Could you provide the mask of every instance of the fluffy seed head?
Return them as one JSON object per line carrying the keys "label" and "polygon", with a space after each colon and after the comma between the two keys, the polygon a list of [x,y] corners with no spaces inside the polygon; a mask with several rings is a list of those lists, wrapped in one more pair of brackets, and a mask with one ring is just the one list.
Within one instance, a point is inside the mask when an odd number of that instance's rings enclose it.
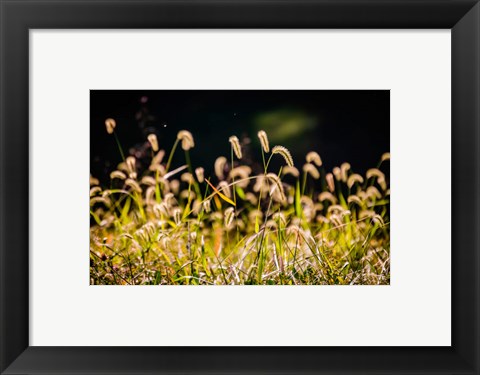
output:
{"label": "fluffy seed head", "polygon": [[194,181],[192,173],[186,172],[182,174],[180,178],[182,179],[180,180],[189,184],[189,185],[193,184]]}
{"label": "fluffy seed head", "polygon": [[149,166],[149,170],[156,173],[159,176],[164,176],[165,174],[165,168],[163,165],[159,164],[152,164]]}
{"label": "fluffy seed head", "polygon": [[156,184],[156,182],[154,178],[150,176],[145,176],[141,179],[140,183],[144,185],[151,186],[155,186]]}
{"label": "fluffy seed head", "polygon": [[368,198],[370,198],[381,199],[382,197],[381,193],[380,193],[376,187],[372,186],[369,186],[366,192]]}
{"label": "fluffy seed head", "polygon": [[196,198],[196,193],[190,190],[183,190],[180,194],[180,198],[191,200],[192,200]]}
{"label": "fluffy seed head", "polygon": [[322,211],[324,207],[322,203],[315,203],[315,210],[318,211]]}
{"label": "fluffy seed head", "polygon": [[217,158],[214,164],[214,168],[217,178],[222,179],[224,178],[224,169],[227,162],[227,159],[223,156],[221,156]]}
{"label": "fluffy seed head", "polygon": [[129,173],[129,170],[127,165],[126,162],[120,162],[117,167],[117,169],[123,171],[127,173]]}
{"label": "fluffy seed head", "polygon": [[380,171],[380,170],[376,168],[372,168],[372,169],[367,170],[366,175],[367,179],[375,177],[381,179],[385,179],[385,177],[384,173]]}
{"label": "fluffy seed head", "polygon": [[151,146],[153,151],[156,152],[157,152],[159,148],[158,145],[158,141],[156,135],[152,133],[153,134],[149,134],[147,138]]}
{"label": "fluffy seed head", "polygon": [[258,199],[256,195],[251,192],[247,192],[246,195],[246,200],[252,204],[255,205],[258,203]]}
{"label": "fluffy seed head", "polygon": [[175,179],[176,180],[172,180],[169,185],[172,192],[176,194],[178,194],[179,190],[180,184],[179,180]]}
{"label": "fluffy seed head", "polygon": [[330,215],[332,213],[337,214],[341,214],[348,210],[345,209],[345,208],[340,205],[336,204],[334,204],[329,207],[327,211]]}
{"label": "fluffy seed head", "polygon": [[318,153],[314,151],[310,151],[306,156],[306,160],[308,163],[312,163],[319,167],[322,165],[322,161]]}
{"label": "fluffy seed head", "polygon": [[145,230],[143,228],[136,230],[134,234],[136,238],[142,242],[147,243],[149,242],[149,237]]}
{"label": "fluffy seed head", "polygon": [[359,219],[363,219],[368,217],[371,218],[376,215],[375,211],[371,210],[361,210],[359,214]]}
{"label": "fluffy seed head", "polygon": [[91,197],[102,191],[100,187],[98,186],[96,186],[90,189],[90,197]]}
{"label": "fluffy seed head", "polygon": [[317,179],[320,177],[320,174],[316,167],[312,164],[311,163],[307,163],[303,165],[303,171],[311,176],[312,178]]}
{"label": "fluffy seed head", "polygon": [[96,196],[97,197],[92,197],[90,200],[90,205],[92,206],[97,203],[101,203],[108,207],[111,205],[111,201],[108,198]]}
{"label": "fluffy seed head", "polygon": [[119,179],[123,180],[126,179],[126,174],[121,171],[117,170],[110,173],[110,177],[112,180],[116,178]]}
{"label": "fluffy seed head", "polygon": [[192,212],[196,215],[198,215],[199,214],[202,207],[203,206],[201,201],[197,199],[196,199],[193,204],[192,208]]}
{"label": "fluffy seed head", "polygon": [[217,189],[221,192],[226,196],[229,198],[233,197],[232,196],[231,191],[229,184],[225,181],[221,181],[218,185]]}
{"label": "fluffy seed head", "polygon": [[302,196],[300,200],[301,206],[302,204],[303,211],[305,218],[307,221],[311,221],[315,216],[316,209],[313,201],[310,197],[306,196]]}
{"label": "fluffy seed head", "polygon": [[131,156],[130,156],[126,158],[126,165],[129,173],[135,173],[136,171],[136,161],[135,157]]}
{"label": "fluffy seed head", "polygon": [[331,203],[335,204],[337,203],[337,199],[332,193],[328,192],[323,192],[319,194],[318,199],[321,203],[322,202],[326,200],[330,201]]}
{"label": "fluffy seed head", "polygon": [[305,231],[297,224],[293,224],[286,228],[286,233],[288,237],[293,236],[294,241],[300,243],[304,241],[302,240],[306,237],[305,235]]}
{"label": "fluffy seed head", "polygon": [[214,213],[213,211],[211,215],[209,215],[209,219],[212,221],[221,221],[223,217],[222,213],[218,211],[215,211]]}
{"label": "fluffy seed head", "polygon": [[271,219],[269,221],[268,219],[266,223],[265,224],[265,228],[269,230],[269,231],[273,231],[277,230],[278,227],[277,222]]}
{"label": "fluffy seed head", "polygon": [[380,225],[380,226],[384,226],[385,225],[383,219],[380,215],[377,214],[373,216],[372,219],[373,222]]}
{"label": "fluffy seed head", "polygon": [[113,133],[116,126],[116,124],[115,120],[111,118],[107,118],[105,121],[105,123],[106,129],[108,134],[112,134]]}
{"label": "fluffy seed head", "polygon": [[166,236],[163,236],[161,239],[160,243],[163,248],[163,249],[167,249],[169,246],[171,242],[171,241],[170,237]]}
{"label": "fluffy seed head", "polygon": [[205,182],[204,181],[204,168],[200,167],[199,167],[195,169],[195,173],[198,181],[201,183]]}
{"label": "fluffy seed head", "polygon": [[285,176],[289,174],[293,176],[294,177],[298,178],[299,176],[299,172],[297,168],[288,166],[285,166],[282,170],[282,174]]}
{"label": "fluffy seed head", "polygon": [[255,184],[253,188],[254,192],[262,192],[266,189],[268,189],[268,185],[266,177],[263,175],[258,175],[257,177],[256,175],[256,180]]}
{"label": "fluffy seed head", "polygon": [[386,152],[388,153],[384,153],[381,158],[382,163],[384,161],[390,160],[390,152]]}
{"label": "fluffy seed head", "polygon": [[230,136],[232,137],[229,137],[229,141],[237,158],[240,159],[242,158],[242,152],[240,144],[238,137],[234,136]]}
{"label": "fluffy seed head", "polygon": [[232,169],[229,175],[230,175],[230,178],[234,179],[238,178],[243,179],[245,179],[249,177],[252,171],[252,169],[248,166],[240,166]]}
{"label": "fluffy seed head", "polygon": [[266,176],[269,181],[274,185],[274,189],[272,192],[276,191],[279,195],[280,196],[280,200],[283,202],[286,198],[284,190],[282,183],[280,179],[276,174],[272,173],[268,173]]}
{"label": "fluffy seed head", "polygon": [[352,188],[355,183],[357,183],[362,184],[364,181],[363,177],[358,174],[353,174],[348,177],[347,184],[349,188]]}
{"label": "fluffy seed head", "polygon": [[240,231],[245,229],[245,224],[243,220],[242,219],[238,219],[234,221],[234,226],[240,230]]}
{"label": "fluffy seed head", "polygon": [[336,227],[341,226],[343,225],[343,221],[341,216],[336,214],[332,214],[331,216],[330,214],[330,220],[332,224]]}
{"label": "fluffy seed head", "polygon": [[173,212],[174,222],[175,220],[176,225],[179,225],[181,222],[181,210],[178,208],[176,208]]}
{"label": "fluffy seed head", "polygon": [[333,193],[335,189],[335,184],[334,179],[332,173],[328,173],[326,176],[326,179],[329,190]]}
{"label": "fluffy seed head", "polygon": [[189,131],[185,130],[180,130],[177,135],[177,139],[181,140],[182,149],[186,151],[194,147],[195,146],[193,137],[191,133]]}
{"label": "fluffy seed head", "polygon": [[156,230],[154,223],[150,222],[149,222],[142,227],[149,236],[151,238],[153,238]]}
{"label": "fluffy seed head", "polygon": [[[316,221],[321,224],[327,224],[329,221],[326,217],[322,215],[318,215],[316,218]],[[321,240],[321,243],[323,243],[323,240]]]}
{"label": "fluffy seed head", "polygon": [[233,207],[230,207],[226,209],[224,213],[224,219],[225,227],[229,229],[233,221],[234,215],[234,211]]}
{"label": "fluffy seed head", "polygon": [[153,207],[153,211],[157,218],[158,217],[169,217],[170,215],[169,210],[165,202],[161,202],[163,203],[157,204]]}
{"label": "fluffy seed head", "polygon": [[169,208],[173,206],[176,202],[174,195],[175,194],[169,193],[167,193],[163,199],[165,203]]}
{"label": "fluffy seed head", "polygon": [[341,181],[342,177],[341,173],[341,169],[338,167],[334,167],[333,169],[333,173],[335,177],[338,181]]}
{"label": "fluffy seed head", "polygon": [[134,191],[141,194],[142,190],[140,186],[134,179],[129,178],[125,181],[125,185],[129,187]]}
{"label": "fluffy seed head", "polygon": [[387,190],[387,186],[385,178],[381,177],[379,177],[378,179],[377,177],[377,182],[384,191]]}
{"label": "fluffy seed head", "polygon": [[211,211],[211,201],[210,199],[203,201],[203,207],[206,213],[210,213]]}
{"label": "fluffy seed head", "polygon": [[147,204],[151,204],[155,203],[155,198],[154,200],[155,194],[155,186],[149,186],[146,191],[145,195],[145,199]]}
{"label": "fluffy seed head", "polygon": [[165,155],[165,151],[164,150],[160,150],[152,159],[151,164],[152,166],[157,165],[159,165],[163,159],[164,155]]}
{"label": "fluffy seed head", "polygon": [[347,198],[347,202],[350,204],[354,203],[358,205],[359,206],[363,206],[362,200],[356,195],[351,195]]}
{"label": "fluffy seed head", "polygon": [[287,165],[291,167],[294,167],[293,159],[288,149],[282,146],[277,146],[279,145],[275,146],[274,146],[272,150],[272,154],[280,154],[284,159]]}
{"label": "fluffy seed head", "polygon": [[348,171],[351,169],[351,165],[348,163],[346,162],[341,165],[341,178],[343,182],[347,182],[348,175]]}
{"label": "fluffy seed head", "polygon": [[269,143],[267,135],[265,131],[261,130],[257,134],[261,144],[262,148],[265,153],[267,153],[271,150],[270,149]]}

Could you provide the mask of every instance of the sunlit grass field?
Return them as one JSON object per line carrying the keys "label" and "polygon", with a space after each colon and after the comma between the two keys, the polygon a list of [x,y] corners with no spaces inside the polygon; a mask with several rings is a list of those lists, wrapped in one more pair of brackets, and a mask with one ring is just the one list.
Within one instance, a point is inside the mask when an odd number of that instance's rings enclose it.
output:
{"label": "sunlit grass field", "polygon": [[[390,284],[389,183],[385,175],[390,157],[389,152],[379,156],[378,164],[362,175],[355,173],[347,161],[329,172],[323,167],[321,156],[314,149],[301,160],[293,160],[289,150],[280,145],[270,145],[266,132],[258,131],[260,146],[257,154],[263,170],[254,172],[252,166],[242,163],[242,146],[235,134],[224,141],[230,144],[230,155],[219,156],[213,166],[198,166],[190,157],[189,150],[195,147],[208,149],[209,145],[195,144],[194,136],[187,130],[180,131],[175,142],[167,152],[160,148],[155,134],[148,135],[151,155],[150,165],[143,170],[133,156],[125,156],[115,132],[116,122],[108,118],[105,123],[107,131],[116,141],[123,160],[110,175],[110,181],[105,187],[95,176],[90,176],[90,282],[94,285],[365,285]],[[174,153],[183,153],[184,164],[172,165]],[[274,170],[271,161],[278,158],[283,166]]]}

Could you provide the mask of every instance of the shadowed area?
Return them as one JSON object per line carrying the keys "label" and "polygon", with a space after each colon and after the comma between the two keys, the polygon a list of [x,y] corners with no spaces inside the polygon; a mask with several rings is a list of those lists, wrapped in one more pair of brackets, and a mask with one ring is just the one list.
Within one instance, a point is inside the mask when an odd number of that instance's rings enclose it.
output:
{"label": "shadowed area", "polygon": [[251,148],[258,149],[257,131],[261,129],[266,131],[272,144],[282,144],[290,150],[294,159],[303,158],[308,151],[315,150],[321,155],[324,165],[328,169],[347,161],[360,173],[375,165],[382,153],[389,151],[390,135],[390,92],[386,90],[313,91],[279,90],[274,91],[264,90],[191,90],[127,91],[93,90],[91,94],[91,173],[104,181],[110,170],[121,161],[116,143],[105,131],[105,118],[114,118],[117,124],[116,131],[122,146],[126,151],[144,145],[148,134],[153,132],[157,135],[160,147],[169,152],[179,130],[188,129],[193,135],[198,146],[191,150],[192,163],[206,167],[212,166],[215,158],[221,155],[228,157],[230,152],[228,137],[233,134],[237,135],[244,145],[247,158],[258,159],[258,155],[251,155]]}

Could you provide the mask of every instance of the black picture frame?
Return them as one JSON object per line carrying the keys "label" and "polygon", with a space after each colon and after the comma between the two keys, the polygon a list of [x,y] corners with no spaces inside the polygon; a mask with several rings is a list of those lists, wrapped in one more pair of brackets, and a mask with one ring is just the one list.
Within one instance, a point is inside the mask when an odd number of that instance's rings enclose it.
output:
{"label": "black picture frame", "polygon": [[[479,192],[480,7],[477,0],[179,0],[97,0],[0,0],[1,49],[0,126],[1,157],[0,172],[1,329],[0,333],[1,357],[0,370],[2,374],[128,374],[166,373],[185,374],[243,373],[282,374],[479,374],[479,273]],[[447,347],[29,347],[29,41],[29,29],[40,29],[203,28],[334,28],[338,29],[377,28],[452,29],[452,345]]]}

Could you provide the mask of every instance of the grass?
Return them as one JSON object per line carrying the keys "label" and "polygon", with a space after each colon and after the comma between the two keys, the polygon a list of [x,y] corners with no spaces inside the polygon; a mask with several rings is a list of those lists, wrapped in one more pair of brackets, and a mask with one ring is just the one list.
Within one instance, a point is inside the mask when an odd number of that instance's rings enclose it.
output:
{"label": "grass", "polygon": [[[319,285],[374,285],[390,283],[389,187],[382,170],[389,161],[389,153],[384,154],[376,167],[371,169],[363,176],[354,173],[347,162],[330,172],[324,170],[320,156],[311,151],[302,162],[294,161],[286,148],[281,146],[270,147],[266,132],[258,132],[261,148],[257,152],[263,163],[263,169],[254,175],[251,167],[242,163],[241,145],[237,137],[230,137],[231,155],[217,158],[212,176],[206,176],[202,167],[193,168],[188,151],[195,146],[193,136],[187,131],[180,131],[167,159],[165,150],[159,150],[155,135],[148,135],[152,153],[149,169],[141,170],[134,157],[129,156],[112,172],[109,186],[101,186],[96,178],[90,177],[90,211],[92,219],[90,230],[90,281],[95,285]],[[182,150],[185,155],[185,165],[171,166],[173,154]],[[108,119],[107,132],[113,134],[123,156],[112,119]],[[271,158],[280,158],[285,164],[278,170],[271,170]]]}

